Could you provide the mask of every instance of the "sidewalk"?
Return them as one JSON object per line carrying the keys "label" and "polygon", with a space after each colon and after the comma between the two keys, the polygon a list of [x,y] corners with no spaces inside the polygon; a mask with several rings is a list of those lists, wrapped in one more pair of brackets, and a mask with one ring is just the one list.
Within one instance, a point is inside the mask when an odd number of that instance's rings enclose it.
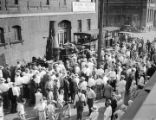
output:
{"label": "sidewalk", "polygon": [[[95,101],[95,105],[99,108],[99,114],[100,112],[98,120],[103,120],[103,116],[104,118],[103,114],[105,109],[104,106],[105,108],[105,102],[102,98],[102,100]],[[26,109],[26,116],[27,120],[37,120],[36,117],[36,113],[33,109],[33,107],[29,107],[27,108]],[[5,120],[16,120],[17,116],[17,114],[9,114],[5,116],[4,119]],[[71,108],[72,114],[70,118],[66,118],[63,120],[76,120],[76,109],[72,108],[72,110]],[[88,113],[88,109],[87,105],[84,109],[84,110],[83,114],[84,118],[83,120],[85,120],[87,117]]]}

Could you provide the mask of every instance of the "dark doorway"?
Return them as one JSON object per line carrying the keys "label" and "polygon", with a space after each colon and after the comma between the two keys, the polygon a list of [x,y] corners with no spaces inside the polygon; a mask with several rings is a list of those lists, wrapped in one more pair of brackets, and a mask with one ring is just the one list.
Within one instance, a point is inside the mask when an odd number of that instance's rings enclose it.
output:
{"label": "dark doorway", "polygon": [[59,29],[58,30],[58,42],[60,46],[60,47],[64,46],[62,45],[68,42],[71,42],[71,22],[66,20],[64,20],[62,21],[58,24]]}

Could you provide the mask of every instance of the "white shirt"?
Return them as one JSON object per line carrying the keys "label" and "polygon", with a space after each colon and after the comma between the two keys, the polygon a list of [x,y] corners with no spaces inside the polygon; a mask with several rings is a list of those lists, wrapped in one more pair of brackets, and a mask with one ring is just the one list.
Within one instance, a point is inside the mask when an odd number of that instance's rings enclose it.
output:
{"label": "white shirt", "polygon": [[55,106],[53,104],[49,104],[47,107],[47,113],[50,114],[55,112]]}
{"label": "white shirt", "polygon": [[33,108],[36,109],[40,112],[41,110],[41,112],[44,111],[45,111],[46,107],[47,107],[46,102],[43,101],[41,104],[41,102],[36,106]]}
{"label": "white shirt", "polygon": [[77,84],[78,86],[80,79],[77,77],[75,77],[74,80]]}
{"label": "white shirt", "polygon": [[80,72],[80,67],[79,66],[75,66],[75,74],[79,74]]}
{"label": "white shirt", "polygon": [[63,94],[59,94],[58,97],[58,101],[61,103],[65,102],[64,101],[64,95]]}
{"label": "white shirt", "polygon": [[92,112],[91,113],[89,118],[91,118],[88,120],[98,120],[99,112],[98,111],[94,111]]}
{"label": "white shirt", "polygon": [[40,102],[40,101],[43,97],[42,93],[38,92],[34,94],[36,95],[35,96],[36,102],[35,100],[36,104],[37,106]]}
{"label": "white shirt", "polygon": [[30,81],[30,77],[26,75],[20,78],[24,79],[23,80],[23,84],[28,84]]}
{"label": "white shirt", "polygon": [[21,103],[17,103],[17,112],[19,112],[21,114],[25,114],[24,106],[25,105]]}
{"label": "white shirt", "polygon": [[19,77],[15,77],[15,84],[20,86],[21,85],[23,84],[23,80],[22,77],[18,76]]}
{"label": "white shirt", "polygon": [[[3,105],[1,106],[0,107],[0,117],[3,117],[4,115],[3,109]],[[2,120],[3,120],[3,119],[2,118]]]}
{"label": "white shirt", "polygon": [[104,120],[111,120],[112,112],[112,107],[110,106],[108,106],[105,111],[104,114]]}
{"label": "white shirt", "polygon": [[89,78],[88,82],[88,86],[92,87],[93,86],[95,85],[95,80],[93,78]]}
{"label": "white shirt", "polygon": [[93,70],[93,68],[94,64],[92,62],[88,62],[88,65],[89,69]]}
{"label": "white shirt", "polygon": [[3,92],[7,92],[9,89],[9,85],[5,83],[0,83],[0,91]]}
{"label": "white shirt", "polygon": [[105,75],[103,78],[103,82],[105,86],[106,85],[109,78]]}
{"label": "white shirt", "polygon": [[86,94],[88,99],[92,99],[96,98],[96,92],[95,94],[94,90],[90,89],[88,92],[88,89]]}
{"label": "white shirt", "polygon": [[123,80],[119,81],[119,83],[117,85],[117,89],[119,93],[124,92],[125,92],[126,81],[124,80]]}
{"label": "white shirt", "polygon": [[144,87],[144,77],[141,76],[141,77],[138,82],[138,85],[143,85]]}
{"label": "white shirt", "polygon": [[3,73],[1,69],[0,70],[0,77],[3,77]]}
{"label": "white shirt", "polygon": [[99,78],[96,80],[96,85],[100,85],[104,84],[104,83],[103,79]]}
{"label": "white shirt", "polygon": [[101,76],[102,75],[104,74],[104,70],[102,69],[98,69],[96,72],[96,74]]}
{"label": "white shirt", "polygon": [[82,90],[86,90],[87,88],[87,83],[88,82],[84,81],[79,84],[79,88]]}
{"label": "white shirt", "polygon": [[34,80],[35,83],[39,84],[41,80],[40,76],[38,74]]}
{"label": "white shirt", "polygon": [[19,96],[20,94],[20,88],[16,86],[14,86],[13,85],[12,90],[14,96]]}
{"label": "white shirt", "polygon": [[[80,100],[79,99],[80,97],[82,101],[86,102],[86,98],[84,94],[80,93],[79,93],[75,95],[74,105],[76,105],[76,102]],[[78,94],[79,94],[79,95],[78,96]]]}

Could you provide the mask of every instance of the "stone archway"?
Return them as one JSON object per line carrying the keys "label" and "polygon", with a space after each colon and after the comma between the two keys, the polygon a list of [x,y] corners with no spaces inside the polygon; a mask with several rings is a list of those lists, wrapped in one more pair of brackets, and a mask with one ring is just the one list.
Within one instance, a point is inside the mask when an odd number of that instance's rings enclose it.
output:
{"label": "stone archway", "polygon": [[61,46],[66,43],[69,42],[71,42],[71,22],[67,20],[65,20],[61,21],[58,25],[58,41],[60,46]]}

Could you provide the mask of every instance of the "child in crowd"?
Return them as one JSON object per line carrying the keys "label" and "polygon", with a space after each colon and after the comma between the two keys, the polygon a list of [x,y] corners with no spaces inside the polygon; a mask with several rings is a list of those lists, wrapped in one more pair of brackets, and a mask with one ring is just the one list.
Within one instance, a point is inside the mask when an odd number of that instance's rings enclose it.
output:
{"label": "child in crowd", "polygon": [[46,120],[46,111],[47,105],[44,99],[43,98],[39,101],[41,102],[36,106],[33,108],[37,110],[38,114],[39,120]]}
{"label": "child in crowd", "polygon": [[25,115],[24,104],[25,106],[26,100],[22,98],[18,98],[20,99],[17,101],[17,112],[20,120],[26,120]]}

